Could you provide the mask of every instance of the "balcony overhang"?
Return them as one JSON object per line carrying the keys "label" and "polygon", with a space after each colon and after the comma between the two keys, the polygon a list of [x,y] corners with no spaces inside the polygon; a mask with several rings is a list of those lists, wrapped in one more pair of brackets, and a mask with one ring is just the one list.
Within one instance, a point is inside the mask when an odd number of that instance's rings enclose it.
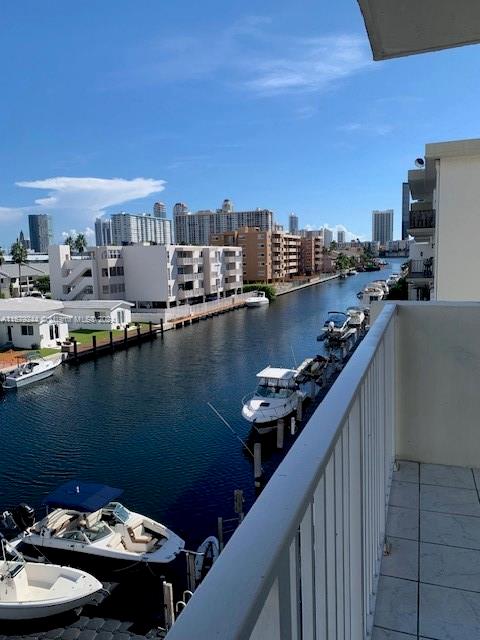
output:
{"label": "balcony overhang", "polygon": [[381,60],[472,44],[480,43],[480,3],[476,0],[405,0],[358,0],[365,23],[373,54],[374,60]]}

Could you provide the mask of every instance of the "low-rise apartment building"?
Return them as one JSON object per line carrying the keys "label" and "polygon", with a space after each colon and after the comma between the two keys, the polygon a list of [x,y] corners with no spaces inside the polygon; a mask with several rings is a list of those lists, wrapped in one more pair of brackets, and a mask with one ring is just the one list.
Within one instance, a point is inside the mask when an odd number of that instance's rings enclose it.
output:
{"label": "low-rise apartment building", "polygon": [[307,231],[305,235],[301,237],[300,264],[300,270],[302,274],[309,275],[314,275],[323,271],[323,237],[315,233]]}
{"label": "low-rise apartment building", "polygon": [[136,309],[165,309],[181,305],[209,301],[241,292],[243,284],[242,269],[242,249],[237,247],[228,247],[161,245],[149,245],[137,244],[129,246],[107,246],[90,248],[81,256],[72,256],[67,245],[50,246],[49,253],[52,297],[63,300],[118,299],[119,295],[134,304]]}

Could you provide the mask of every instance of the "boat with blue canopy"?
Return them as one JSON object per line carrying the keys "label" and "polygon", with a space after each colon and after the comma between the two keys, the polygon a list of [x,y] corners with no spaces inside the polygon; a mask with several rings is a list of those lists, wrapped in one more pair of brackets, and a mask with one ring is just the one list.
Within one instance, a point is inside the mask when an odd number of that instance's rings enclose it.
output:
{"label": "boat with blue canopy", "polygon": [[108,560],[119,565],[134,566],[138,563],[163,566],[173,561],[183,549],[185,544],[181,538],[162,524],[150,518],[129,510],[117,500],[124,491],[107,485],[77,480],[72,480],[57,488],[44,499],[43,503],[47,508],[46,516],[25,529],[15,542],[43,552],[49,559],[52,552],[68,553],[72,565],[78,565],[82,559]]}

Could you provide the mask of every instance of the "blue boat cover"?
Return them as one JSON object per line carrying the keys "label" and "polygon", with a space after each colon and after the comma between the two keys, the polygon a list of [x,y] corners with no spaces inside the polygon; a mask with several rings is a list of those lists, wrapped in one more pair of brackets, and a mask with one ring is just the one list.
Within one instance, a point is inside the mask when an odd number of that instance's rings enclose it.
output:
{"label": "blue boat cover", "polygon": [[60,507],[90,513],[98,510],[117,498],[123,493],[122,489],[115,488],[101,484],[85,482],[77,480],[72,480],[60,486],[43,500],[43,504],[53,507]]}

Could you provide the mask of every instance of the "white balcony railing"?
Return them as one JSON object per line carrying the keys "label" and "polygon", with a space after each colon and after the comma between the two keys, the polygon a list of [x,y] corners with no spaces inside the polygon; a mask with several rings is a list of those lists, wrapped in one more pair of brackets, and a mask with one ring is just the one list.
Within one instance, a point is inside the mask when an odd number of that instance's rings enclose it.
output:
{"label": "white balcony railing", "polygon": [[393,463],[396,395],[395,366],[397,310],[390,303],[385,308],[285,459],[169,633],[168,640],[288,640],[311,640],[366,637],[372,623],[379,566],[384,540],[386,512]]}

